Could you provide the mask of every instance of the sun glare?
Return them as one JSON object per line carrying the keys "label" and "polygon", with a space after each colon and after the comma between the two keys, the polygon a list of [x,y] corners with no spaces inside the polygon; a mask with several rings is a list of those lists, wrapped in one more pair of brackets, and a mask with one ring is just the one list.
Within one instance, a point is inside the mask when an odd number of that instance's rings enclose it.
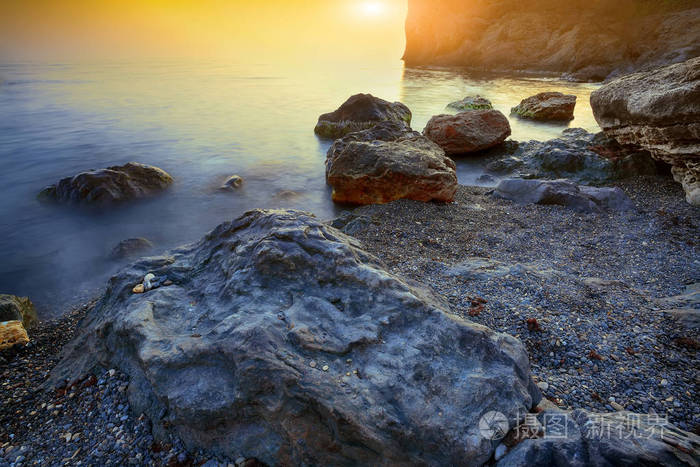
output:
{"label": "sun glare", "polygon": [[375,17],[381,15],[384,11],[384,4],[380,2],[374,1],[364,2],[361,6],[361,10],[364,15],[370,17]]}

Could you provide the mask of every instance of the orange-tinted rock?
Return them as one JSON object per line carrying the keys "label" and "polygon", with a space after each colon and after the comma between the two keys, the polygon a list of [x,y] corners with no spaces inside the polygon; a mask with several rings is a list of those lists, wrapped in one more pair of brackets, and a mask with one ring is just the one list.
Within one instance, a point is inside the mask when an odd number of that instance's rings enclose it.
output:
{"label": "orange-tinted rock", "polygon": [[508,120],[499,110],[473,110],[453,115],[438,115],[431,118],[423,132],[426,137],[436,143],[449,155],[465,154],[484,150],[502,144],[511,133],[511,129]]}

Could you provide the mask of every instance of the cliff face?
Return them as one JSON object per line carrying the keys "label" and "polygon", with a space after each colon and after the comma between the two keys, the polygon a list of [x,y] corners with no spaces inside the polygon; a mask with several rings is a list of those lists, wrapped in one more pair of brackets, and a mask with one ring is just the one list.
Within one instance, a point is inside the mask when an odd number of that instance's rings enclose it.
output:
{"label": "cliff face", "polygon": [[582,80],[599,80],[645,68],[683,61],[700,55],[700,9],[696,0],[572,0],[565,2],[556,0],[410,0],[406,25],[407,44],[404,59],[407,65],[455,65],[486,70],[511,71],[515,70],[560,73]]}

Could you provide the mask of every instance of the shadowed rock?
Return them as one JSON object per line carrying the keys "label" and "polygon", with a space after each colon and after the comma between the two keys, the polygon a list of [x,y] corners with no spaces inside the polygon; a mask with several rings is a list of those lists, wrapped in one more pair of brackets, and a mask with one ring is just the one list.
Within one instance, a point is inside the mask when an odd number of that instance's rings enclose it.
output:
{"label": "shadowed rock", "polygon": [[118,243],[109,254],[112,259],[121,259],[139,255],[153,248],[154,246],[152,242],[145,238],[137,238],[133,238],[124,240]]}
{"label": "shadowed rock", "polygon": [[682,63],[622,77],[609,83],[592,93],[591,104],[595,118],[605,133],[617,140],[620,144],[637,146],[649,151],[655,158],[671,165],[674,178],[683,185],[688,203],[700,206],[700,56]]}
{"label": "shadowed rock", "polygon": [[12,295],[0,294],[0,322],[9,321],[21,321],[24,328],[29,329],[38,322],[37,314],[33,304],[28,297],[19,297]]}
{"label": "shadowed rock", "polygon": [[525,99],[521,101],[519,105],[512,108],[510,112],[522,118],[543,121],[568,121],[574,119],[574,110],[576,102],[576,95],[566,95],[559,92],[543,92]]}
{"label": "shadowed rock", "polygon": [[586,212],[600,212],[605,209],[616,210],[628,210],[633,208],[632,202],[620,188],[601,188],[579,185],[567,180],[539,180],[507,179],[501,181],[494,191],[494,196],[510,200],[522,204],[560,205]]}
{"label": "shadowed rock", "polygon": [[320,116],[314,131],[319,136],[333,139],[338,138],[353,132],[368,129],[380,122],[388,121],[410,125],[412,116],[410,110],[403,104],[399,102],[392,103],[368,94],[358,94],[352,96],[335,111]]}
{"label": "shadowed rock", "polygon": [[502,144],[511,133],[511,129],[508,120],[499,110],[474,110],[452,115],[438,115],[431,118],[422,132],[425,136],[439,145],[449,155],[465,154],[484,150]]}
{"label": "shadowed rock", "polygon": [[115,166],[102,169],[83,172],[73,177],[64,178],[54,185],[45,188],[39,193],[39,198],[43,200],[51,200],[63,203],[107,204],[132,200],[151,196],[168,188],[173,182],[172,176],[157,167],[131,162],[121,166]]}
{"label": "shadowed rock", "polygon": [[410,199],[420,201],[452,201],[457,188],[457,180],[455,164],[440,147],[418,133],[412,131],[401,123],[391,122],[384,122],[371,129],[353,133],[335,142],[328,151],[326,163],[326,182],[333,188],[332,197],[335,202],[358,204],[379,204],[401,199]]}
{"label": "shadowed rock", "polygon": [[[358,242],[306,213],[294,211],[251,211],[237,220],[220,225],[199,242],[173,251],[167,256],[143,260],[113,276],[104,295],[84,321],[78,337],[68,346],[51,379],[54,384],[73,379],[98,364],[118,368],[130,376],[129,395],[132,411],[150,416],[156,431],[173,430],[192,448],[203,447],[217,453],[256,458],[270,465],[482,464],[491,457],[494,445],[478,428],[482,414],[497,409],[512,424],[540,398],[530,379],[526,350],[518,340],[448,314],[442,304],[425,290],[388,273],[377,259],[361,249]],[[130,291],[149,271],[175,283],[140,295]]]}

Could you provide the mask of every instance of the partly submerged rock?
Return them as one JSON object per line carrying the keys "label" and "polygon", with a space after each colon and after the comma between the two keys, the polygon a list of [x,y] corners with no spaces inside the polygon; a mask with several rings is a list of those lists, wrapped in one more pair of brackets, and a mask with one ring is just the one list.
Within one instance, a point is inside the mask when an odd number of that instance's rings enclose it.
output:
{"label": "partly submerged rock", "polygon": [[225,180],[223,184],[219,188],[219,190],[224,191],[234,191],[242,187],[244,180],[241,176],[237,175],[232,175]]}
{"label": "partly submerged rock", "polygon": [[385,122],[371,129],[353,133],[335,142],[328,151],[326,163],[326,182],[333,188],[332,197],[335,202],[357,204],[379,204],[401,199],[410,199],[420,201],[452,201],[457,188],[456,166],[440,147],[428,139],[397,122]]}
{"label": "partly submerged rock", "polygon": [[654,157],[671,165],[674,178],[683,185],[688,203],[700,206],[700,56],[682,63],[622,77],[607,84],[592,93],[591,104],[595,118],[605,133],[614,138],[621,144],[638,146],[649,151]]}
{"label": "partly submerged rock", "polygon": [[172,177],[160,168],[133,162],[120,166],[115,166],[102,169],[83,172],[73,177],[64,178],[54,185],[44,188],[39,195],[39,199],[70,203],[108,204],[141,198],[153,195],[167,189],[173,182]]}
{"label": "partly submerged rock", "polygon": [[475,110],[452,115],[436,115],[431,118],[423,131],[424,135],[444,149],[448,155],[454,155],[470,153],[485,150],[502,144],[511,133],[511,129],[508,120],[499,110]]}
{"label": "partly submerged rock", "polygon": [[319,136],[333,139],[338,138],[353,132],[368,129],[380,122],[386,121],[400,123],[410,127],[412,114],[410,110],[403,104],[399,102],[392,103],[368,94],[358,94],[352,96],[335,111],[320,116],[314,131]]}
{"label": "partly submerged rock", "polygon": [[122,259],[139,255],[153,248],[154,247],[153,243],[145,238],[140,237],[136,238],[132,238],[120,241],[112,250],[109,256],[113,259]]}
{"label": "partly submerged rock", "polygon": [[602,183],[637,175],[653,175],[659,172],[649,152],[622,147],[602,133],[592,134],[581,128],[571,128],[563,131],[560,137],[545,141],[511,142],[503,151],[502,157],[489,163],[486,168],[488,172],[512,177],[533,178],[567,178],[582,183]]}
{"label": "partly submerged rock", "polygon": [[5,294],[0,294],[0,322],[9,321],[19,321],[23,324],[24,328],[28,329],[35,325],[38,321],[37,314],[33,304],[28,297],[21,297]]}
{"label": "partly submerged rock", "polygon": [[[361,249],[358,242],[304,212],[257,210],[216,228],[198,243],[175,250],[167,257],[146,259],[112,277],[105,294],[84,321],[78,337],[66,347],[62,360],[52,374],[53,385],[76,378],[98,364],[119,369],[128,375],[131,410],[151,417],[156,433],[171,429],[191,448],[202,447],[217,453],[256,458],[270,465],[482,464],[490,458],[496,445],[478,427],[484,412],[500,411],[511,424],[539,401],[539,392],[531,380],[525,347],[515,338],[453,316],[427,291],[388,273],[377,259]],[[173,278],[174,285],[132,295],[131,288],[148,272]]]}
{"label": "partly submerged rock", "polygon": [[633,203],[621,189],[617,187],[612,188],[606,187],[601,188],[579,185],[568,180],[505,179],[498,184],[494,192],[494,196],[513,201],[520,204],[560,205],[586,212],[599,212],[605,209],[614,210],[628,210],[633,208]]}
{"label": "partly submerged rock", "polygon": [[571,412],[545,410],[536,416],[543,429],[543,435],[524,440],[509,450],[496,465],[500,467],[523,467],[541,465],[556,467],[591,466],[697,466],[700,455],[700,437],[692,433],[685,432],[670,424],[666,418],[656,414],[637,414],[629,412],[593,413],[581,409]]}
{"label": "partly submerged rock", "polygon": [[568,121],[574,119],[574,110],[577,99],[575,95],[568,95],[558,92],[543,92],[525,99],[518,105],[511,109],[511,113],[523,118],[542,121]]}
{"label": "partly submerged rock", "polygon": [[447,108],[456,110],[461,112],[471,110],[489,110],[494,108],[491,101],[478,95],[476,96],[468,96],[461,100],[453,102],[448,104]]}

